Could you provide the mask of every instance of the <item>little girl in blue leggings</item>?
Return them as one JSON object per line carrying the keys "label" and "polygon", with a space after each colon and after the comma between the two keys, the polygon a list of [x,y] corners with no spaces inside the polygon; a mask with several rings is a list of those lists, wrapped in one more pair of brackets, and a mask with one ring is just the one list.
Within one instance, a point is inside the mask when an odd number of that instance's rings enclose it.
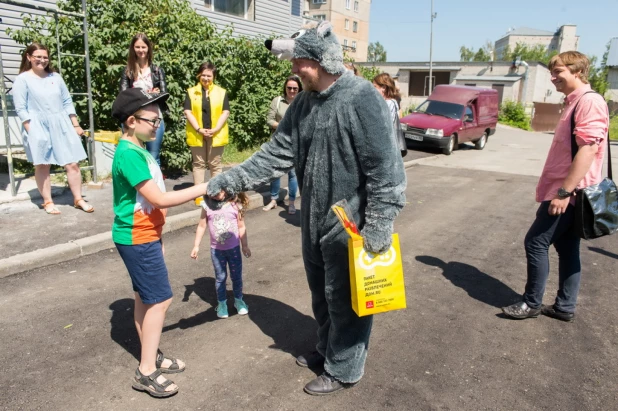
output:
{"label": "little girl in blue leggings", "polygon": [[228,318],[228,314],[226,290],[227,271],[228,267],[233,287],[234,299],[234,305],[239,315],[248,315],[248,307],[243,300],[242,287],[242,261],[241,250],[245,257],[251,257],[251,252],[248,246],[246,229],[244,221],[244,216],[248,203],[248,199],[243,192],[223,204],[216,204],[206,197],[202,203],[203,208],[197,229],[193,249],[190,257],[197,260],[201,241],[205,233],[207,225],[210,233],[211,254],[216,280],[216,288],[218,303],[216,310],[218,318]]}

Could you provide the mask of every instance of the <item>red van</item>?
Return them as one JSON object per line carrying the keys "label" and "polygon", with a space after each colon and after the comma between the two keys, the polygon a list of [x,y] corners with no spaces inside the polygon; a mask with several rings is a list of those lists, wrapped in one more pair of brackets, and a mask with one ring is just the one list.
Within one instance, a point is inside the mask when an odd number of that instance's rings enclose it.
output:
{"label": "red van", "polygon": [[495,133],[498,116],[498,92],[492,89],[453,85],[437,85],[428,99],[400,121],[407,142],[414,144],[440,148],[444,154],[449,155],[463,142],[473,142],[476,149],[482,150],[486,145],[488,137]]}

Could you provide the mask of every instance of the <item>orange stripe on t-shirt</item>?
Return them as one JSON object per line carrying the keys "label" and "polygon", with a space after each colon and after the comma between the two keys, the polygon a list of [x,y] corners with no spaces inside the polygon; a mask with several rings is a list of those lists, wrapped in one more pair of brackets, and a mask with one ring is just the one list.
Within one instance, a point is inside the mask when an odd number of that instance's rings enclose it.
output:
{"label": "orange stripe on t-shirt", "polygon": [[134,214],[132,234],[132,244],[142,244],[158,240],[161,238],[162,229],[165,222],[165,218],[166,210],[154,209],[149,215],[140,210]]}

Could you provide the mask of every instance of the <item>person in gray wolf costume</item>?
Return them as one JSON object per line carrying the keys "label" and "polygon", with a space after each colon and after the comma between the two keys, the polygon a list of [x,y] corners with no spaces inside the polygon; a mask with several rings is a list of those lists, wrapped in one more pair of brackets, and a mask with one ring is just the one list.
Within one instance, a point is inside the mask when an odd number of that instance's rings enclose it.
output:
{"label": "person in gray wolf costume", "polygon": [[344,69],[341,47],[328,21],[322,21],[319,25],[302,29],[288,39],[266,40],[266,47],[281,58],[292,59],[292,73],[300,76],[305,90],[294,99],[270,141],[245,162],[213,178],[208,185],[208,195],[219,200],[239,192],[253,189],[285,174],[294,166],[301,192],[301,223],[303,259],[312,299],[312,308],[319,327],[317,351],[299,356],[296,362],[303,367],[323,366],[325,372],[307,384],[304,389],[308,394],[319,395],[329,394],[356,384],[363,376],[373,316],[358,317],[351,305],[348,252],[348,236],[330,207],[339,200],[346,199],[364,238],[364,248],[371,253],[382,253],[389,249],[392,241],[393,221],[405,204],[406,179],[402,160],[392,138],[392,122],[385,101],[369,82]]}

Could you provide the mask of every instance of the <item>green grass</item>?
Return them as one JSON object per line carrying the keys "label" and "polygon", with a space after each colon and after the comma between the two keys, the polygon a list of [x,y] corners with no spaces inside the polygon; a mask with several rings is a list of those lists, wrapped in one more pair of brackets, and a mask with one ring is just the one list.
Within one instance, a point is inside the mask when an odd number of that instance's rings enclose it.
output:
{"label": "green grass", "polygon": [[251,149],[247,149],[239,151],[235,145],[230,144],[225,147],[222,159],[223,163],[228,165],[237,164],[241,163],[250,157],[254,153],[260,148],[258,147]]}
{"label": "green grass", "polygon": [[614,115],[610,120],[609,132],[611,141],[612,140],[618,140],[618,115]]}

